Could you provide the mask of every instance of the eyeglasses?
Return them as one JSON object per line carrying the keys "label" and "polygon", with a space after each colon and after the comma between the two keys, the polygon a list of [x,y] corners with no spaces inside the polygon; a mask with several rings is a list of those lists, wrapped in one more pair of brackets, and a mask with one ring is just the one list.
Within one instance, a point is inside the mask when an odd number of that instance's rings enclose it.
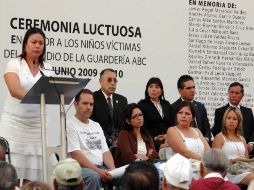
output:
{"label": "eyeglasses", "polygon": [[143,117],[143,115],[144,114],[141,113],[137,114],[133,116],[129,117],[132,119],[137,119],[139,117]]}
{"label": "eyeglasses", "polygon": [[117,83],[119,81],[115,78],[108,78],[106,79],[108,83],[115,82],[113,83]]}

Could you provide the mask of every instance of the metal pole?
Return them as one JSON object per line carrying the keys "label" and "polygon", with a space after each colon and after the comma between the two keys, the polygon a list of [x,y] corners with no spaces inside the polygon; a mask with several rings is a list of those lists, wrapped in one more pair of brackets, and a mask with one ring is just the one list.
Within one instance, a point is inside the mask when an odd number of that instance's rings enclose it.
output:
{"label": "metal pole", "polygon": [[61,132],[61,136],[62,152],[62,159],[65,159],[67,157],[66,150],[66,118],[64,106],[65,106],[64,96],[62,93],[60,96],[60,118]]}
{"label": "metal pole", "polygon": [[43,93],[41,93],[40,98],[40,109],[41,113],[40,111],[41,119],[41,131],[42,147],[42,156],[43,172],[43,181],[46,182],[47,182],[48,178],[47,177],[47,167],[46,150],[46,145],[47,147],[46,138],[46,126],[45,109],[45,94]]}

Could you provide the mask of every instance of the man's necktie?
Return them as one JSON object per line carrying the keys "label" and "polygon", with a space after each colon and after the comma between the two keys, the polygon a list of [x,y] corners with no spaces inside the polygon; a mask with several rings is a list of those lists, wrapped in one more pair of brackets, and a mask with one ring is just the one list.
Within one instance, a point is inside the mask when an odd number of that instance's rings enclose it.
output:
{"label": "man's necktie", "polygon": [[113,109],[112,102],[110,97],[107,97],[107,102],[109,109],[111,118],[113,118]]}
{"label": "man's necktie", "polygon": [[192,102],[192,104],[195,110],[195,115],[196,115],[193,119],[193,126],[191,127],[198,128],[199,128],[197,124],[197,118],[198,114],[199,114],[196,106],[194,102]]}

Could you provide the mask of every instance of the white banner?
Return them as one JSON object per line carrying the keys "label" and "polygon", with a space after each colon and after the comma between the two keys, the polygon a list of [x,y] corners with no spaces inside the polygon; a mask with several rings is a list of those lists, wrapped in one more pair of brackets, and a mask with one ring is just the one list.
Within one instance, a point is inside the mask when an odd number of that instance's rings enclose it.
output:
{"label": "white banner", "polygon": [[[214,109],[227,103],[227,88],[230,83],[236,81],[243,83],[245,87],[245,96],[243,104],[253,108],[253,93],[254,35],[254,13],[252,9],[254,5],[253,0],[196,1],[162,0],[158,1],[144,0],[139,1],[133,0],[111,0],[105,1],[95,0],[91,1],[85,0],[78,0],[74,1],[60,0],[52,1],[48,0],[38,3],[31,0],[17,1],[0,1],[0,21],[1,25],[0,32],[0,60],[1,64],[0,73],[3,74],[6,64],[10,58],[20,54],[23,35],[29,27],[41,27],[47,36],[47,60],[52,64],[57,76],[88,78],[92,79],[87,88],[94,91],[99,89],[99,73],[104,69],[109,67],[116,70],[119,81],[116,92],[128,97],[128,102],[137,102],[144,97],[145,85],[149,78],[155,76],[162,80],[165,90],[166,99],[173,103],[179,96],[176,85],[178,77],[184,74],[188,74],[194,77],[197,85],[196,99],[204,103],[208,111],[211,124],[213,123]],[[0,112],[2,111],[5,95],[3,90],[0,102]],[[0,83],[1,89],[7,89],[2,76]],[[67,118],[72,115],[72,111],[67,114]],[[55,122],[56,114],[52,122]]]}

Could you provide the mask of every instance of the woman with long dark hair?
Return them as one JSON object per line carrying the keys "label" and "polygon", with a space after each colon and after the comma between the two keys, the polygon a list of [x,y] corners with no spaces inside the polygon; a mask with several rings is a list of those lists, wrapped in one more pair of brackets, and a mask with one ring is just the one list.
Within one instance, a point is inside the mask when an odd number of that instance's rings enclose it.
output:
{"label": "woman with long dark hair", "polygon": [[40,105],[32,104],[22,104],[20,103],[26,94],[39,79],[42,76],[41,71],[47,76],[52,75],[51,71],[51,67],[49,63],[45,62],[44,58],[46,50],[45,42],[46,38],[44,33],[41,29],[35,28],[30,28],[26,33],[23,39],[22,52],[18,57],[10,60],[7,64],[6,70],[4,74],[4,78],[8,89],[7,99],[6,99],[1,119],[0,127],[1,135],[9,142],[11,153],[11,160],[17,171],[18,177],[19,179],[34,180],[42,180],[42,157],[41,136],[40,113]]}
{"label": "woman with long dark hair", "polygon": [[140,107],[137,104],[133,103],[128,105],[127,106],[125,113],[125,124],[124,129],[121,130],[118,136],[117,143],[117,147],[115,153],[114,160],[115,158],[115,163],[117,167],[132,163],[133,162],[137,160],[147,160],[155,158],[158,158],[158,155],[155,149],[154,144],[152,139],[146,131],[143,126],[144,123],[143,114]]}
{"label": "woman with long dark hair", "polygon": [[163,85],[160,79],[156,77],[151,77],[148,81],[146,85],[145,94],[145,99],[141,100],[138,104],[141,108],[144,114],[144,119],[145,127],[154,140],[157,152],[159,149],[161,144],[164,144],[167,130],[169,127],[174,125],[174,117],[173,110],[170,104],[167,100],[165,100],[164,94],[164,90]]}
{"label": "woman with long dark hair", "polygon": [[187,101],[182,101],[178,106],[176,110],[176,124],[175,126],[168,129],[167,134],[167,141],[168,145],[172,148],[175,153],[179,153],[187,158],[195,159],[196,160],[200,160],[202,155],[204,151],[209,150],[210,148],[208,144],[203,135],[199,129],[193,127],[194,120],[195,116],[195,111],[194,107],[192,103]]}

